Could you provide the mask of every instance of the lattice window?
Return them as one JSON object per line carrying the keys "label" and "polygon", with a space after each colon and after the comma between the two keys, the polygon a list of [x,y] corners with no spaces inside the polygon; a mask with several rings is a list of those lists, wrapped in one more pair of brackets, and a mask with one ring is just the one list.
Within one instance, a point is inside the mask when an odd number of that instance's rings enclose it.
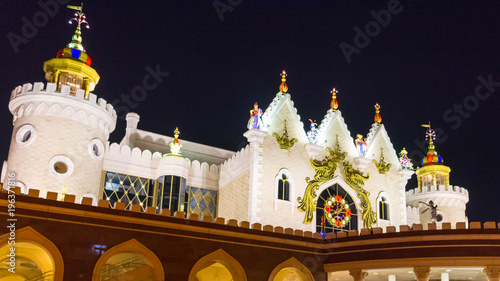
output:
{"label": "lattice window", "polygon": [[353,230],[357,230],[358,219],[356,206],[351,196],[338,184],[334,184],[326,189],[318,196],[316,208],[316,231],[324,233],[333,232],[337,232]]}
{"label": "lattice window", "polygon": [[189,199],[188,203],[189,213],[194,213],[202,215],[208,215],[214,217],[216,216],[217,191],[200,188],[193,187],[189,187]]}
{"label": "lattice window", "polygon": [[129,208],[133,203],[141,206],[142,212],[147,207],[153,206],[154,202],[154,195],[155,181],[151,179],[134,176],[130,175],[111,172],[106,172],[103,194],[103,199],[108,200],[111,208],[115,202],[121,202],[125,203],[125,208]]}

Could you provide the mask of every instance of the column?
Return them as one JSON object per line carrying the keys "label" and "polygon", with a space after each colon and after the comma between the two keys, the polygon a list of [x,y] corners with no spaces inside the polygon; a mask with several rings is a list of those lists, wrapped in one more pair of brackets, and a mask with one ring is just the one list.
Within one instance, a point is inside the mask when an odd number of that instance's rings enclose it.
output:
{"label": "column", "polygon": [[449,281],[449,273],[447,272],[443,273],[441,273],[441,281]]}
{"label": "column", "polygon": [[488,277],[488,281],[500,281],[500,266],[488,266],[483,269],[484,274],[485,272],[487,276]]}
{"label": "column", "polygon": [[429,281],[430,267],[415,267],[413,271],[414,271],[415,275],[416,275],[417,281]]}
{"label": "column", "polygon": [[264,141],[264,139],[268,134],[267,132],[257,129],[251,129],[244,134],[250,144],[250,149],[251,157],[250,155],[249,196],[248,213],[249,217],[248,220],[250,223],[261,222],[261,210],[260,206],[261,200],[260,198],[262,182],[261,181],[262,173],[261,175],[262,167],[261,162],[263,157],[262,154],[263,149],[262,145]]}
{"label": "column", "polygon": [[388,281],[396,281],[396,275],[389,275],[388,277]]}
{"label": "column", "polygon": [[354,281],[364,281],[364,279],[368,274],[369,273],[362,270],[349,270],[349,275],[351,275],[352,276]]}

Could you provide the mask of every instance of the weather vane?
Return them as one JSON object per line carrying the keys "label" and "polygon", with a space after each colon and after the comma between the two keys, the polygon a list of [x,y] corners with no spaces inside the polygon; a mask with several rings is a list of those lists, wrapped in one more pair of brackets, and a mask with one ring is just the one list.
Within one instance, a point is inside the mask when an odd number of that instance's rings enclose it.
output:
{"label": "weather vane", "polygon": [[436,135],[435,131],[431,128],[431,124],[429,121],[429,124],[424,124],[420,126],[428,128],[426,131],[426,140],[428,140],[430,139],[432,143],[432,140],[435,140]]}
{"label": "weather vane", "polygon": [[77,23],[77,27],[75,33],[72,38],[72,42],[67,46],[69,47],[78,49],[82,51],[85,51],[81,43],[82,43],[81,30],[81,24],[84,23],[87,29],[90,27],[83,12],[83,4],[82,2],[80,6],[74,6],[68,5],[67,8],[72,9],[78,11],[74,13],[75,17],[69,20],[69,24],[72,24],[72,21],[75,21]]}

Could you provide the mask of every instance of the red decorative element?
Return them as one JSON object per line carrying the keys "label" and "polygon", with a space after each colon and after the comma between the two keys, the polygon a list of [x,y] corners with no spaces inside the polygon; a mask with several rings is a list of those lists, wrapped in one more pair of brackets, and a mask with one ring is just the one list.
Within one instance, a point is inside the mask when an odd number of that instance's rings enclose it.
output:
{"label": "red decorative element", "polygon": [[433,161],[433,155],[431,154],[427,156],[427,161],[428,163],[432,163]]}
{"label": "red decorative element", "polygon": [[382,119],[380,113],[379,115],[380,111],[380,106],[377,102],[375,106],[376,113],[374,118],[374,122],[378,123],[379,124],[381,123]]}
{"label": "red decorative element", "polygon": [[90,66],[91,64],[91,60],[89,56],[87,56],[86,65]]}
{"label": "red decorative element", "polygon": [[59,49],[61,50],[58,50],[56,58],[57,57],[58,58],[62,58],[63,56],[63,49]]}
{"label": "red decorative element", "polygon": [[330,206],[328,206],[325,208],[326,212],[330,212]]}
{"label": "red decorative element", "polygon": [[350,217],[349,216],[351,215],[351,211],[352,210],[348,209],[346,211],[346,216]]}
{"label": "red decorative element", "polygon": [[337,88],[333,88],[332,92],[331,90],[332,96],[332,100],[330,105],[333,111],[336,111],[338,108],[338,103],[336,99],[336,94],[338,93],[336,89]]}
{"label": "red decorative element", "polygon": [[341,197],[337,195],[335,198],[336,201],[340,202],[341,201]]}
{"label": "red decorative element", "polygon": [[285,81],[286,81],[286,78],[285,78],[287,75],[284,69],[281,75],[282,75],[282,82],[279,88],[280,92],[285,93],[286,93],[288,89],[287,85]]}
{"label": "red decorative element", "polygon": [[336,225],[339,226],[341,226],[341,221],[336,221]]}

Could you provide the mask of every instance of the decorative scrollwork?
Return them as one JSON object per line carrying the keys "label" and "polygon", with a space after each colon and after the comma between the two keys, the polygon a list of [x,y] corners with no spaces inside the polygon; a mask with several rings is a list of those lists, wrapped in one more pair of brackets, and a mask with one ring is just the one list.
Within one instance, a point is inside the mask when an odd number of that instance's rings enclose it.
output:
{"label": "decorative scrollwork", "polygon": [[280,147],[280,149],[287,150],[288,150],[298,141],[296,138],[290,139],[289,138],[286,125],[286,120],[285,120],[283,132],[283,135],[280,137],[277,133],[273,133],[273,136],[276,137],[276,140]]}
{"label": "decorative scrollwork", "polygon": [[377,222],[376,216],[369,200],[369,193],[363,187],[365,181],[369,179],[369,175],[364,176],[359,172],[355,170],[349,162],[345,161],[346,152],[341,152],[337,135],[335,149],[327,148],[326,150],[330,153],[321,161],[311,160],[311,165],[315,170],[315,174],[313,179],[306,177],[307,186],[303,197],[299,197],[297,200],[300,205],[296,208],[301,212],[305,212],[305,216],[303,222],[305,224],[309,224],[312,222],[317,202],[316,198],[317,196],[316,192],[319,188],[320,185],[332,179],[337,168],[337,163],[342,163],[346,181],[355,191],[361,200],[362,216],[365,228],[371,228],[371,225]]}
{"label": "decorative scrollwork", "polygon": [[381,174],[386,174],[389,170],[391,168],[392,164],[388,163],[387,164],[384,160],[383,152],[383,148],[381,148],[380,162],[377,162],[375,159],[372,161],[375,165],[380,175]]}

